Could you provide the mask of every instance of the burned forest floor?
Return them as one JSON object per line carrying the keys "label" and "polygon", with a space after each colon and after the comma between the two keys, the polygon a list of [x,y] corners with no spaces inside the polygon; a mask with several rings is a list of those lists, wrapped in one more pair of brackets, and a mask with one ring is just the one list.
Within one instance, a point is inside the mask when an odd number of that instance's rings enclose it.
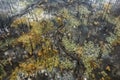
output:
{"label": "burned forest floor", "polygon": [[114,6],[120,5],[120,4],[104,3],[91,3],[87,1],[74,0],[69,2],[64,2],[65,0],[58,1],[56,0],[50,3],[45,0],[39,1],[28,6],[23,10],[18,13],[9,16],[5,14],[0,13],[0,80],[120,80],[120,12],[119,14],[120,8]]}

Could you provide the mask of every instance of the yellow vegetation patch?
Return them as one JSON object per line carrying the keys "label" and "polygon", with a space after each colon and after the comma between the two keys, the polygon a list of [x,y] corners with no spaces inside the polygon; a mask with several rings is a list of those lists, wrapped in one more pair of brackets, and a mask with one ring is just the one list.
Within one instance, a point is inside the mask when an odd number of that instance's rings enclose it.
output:
{"label": "yellow vegetation patch", "polygon": [[107,66],[106,69],[107,71],[111,71],[111,70],[110,66]]}
{"label": "yellow vegetation patch", "polygon": [[82,47],[78,47],[76,50],[76,53],[80,56],[82,56],[83,52],[83,48]]}
{"label": "yellow vegetation patch", "polygon": [[43,69],[46,69],[51,72],[53,68],[58,67],[62,68],[60,69],[65,69],[73,67],[72,66],[72,65],[70,61],[66,60],[64,62],[60,62],[59,57],[56,55],[55,55],[51,57],[46,57],[39,59],[38,58],[36,62],[33,58],[31,58],[25,62],[24,63],[20,63],[19,66],[19,68],[17,68],[12,72],[11,79],[9,80],[16,80],[16,76],[21,72],[26,74],[24,75],[31,75],[31,74]]}
{"label": "yellow vegetation patch", "polygon": [[[42,48],[45,48],[47,49],[51,47],[51,41],[49,39],[45,39],[41,36],[44,34],[52,30],[54,28],[50,26],[52,26],[52,22],[51,24],[48,20],[48,22],[45,23],[47,24],[43,24],[43,22],[39,23],[40,22],[31,22],[30,26],[31,24],[31,29],[28,33],[24,34],[17,39],[16,44],[22,43],[24,48],[30,53],[32,53],[32,49],[35,49],[37,45],[41,45],[39,44],[43,43],[46,45],[43,47],[42,45]],[[38,54],[39,56],[41,55],[39,54]],[[49,51],[48,49],[47,51]]]}
{"label": "yellow vegetation patch", "polygon": [[29,20],[25,17],[23,18],[18,18],[13,21],[11,25],[11,27],[18,27],[19,24],[26,24],[27,23],[28,25],[27,20]]}
{"label": "yellow vegetation patch", "polygon": [[91,60],[90,63],[91,68],[95,69],[98,68],[98,63],[96,63],[96,62]]}
{"label": "yellow vegetation patch", "polygon": [[120,45],[120,38],[119,38],[113,42],[112,45],[115,46]]}

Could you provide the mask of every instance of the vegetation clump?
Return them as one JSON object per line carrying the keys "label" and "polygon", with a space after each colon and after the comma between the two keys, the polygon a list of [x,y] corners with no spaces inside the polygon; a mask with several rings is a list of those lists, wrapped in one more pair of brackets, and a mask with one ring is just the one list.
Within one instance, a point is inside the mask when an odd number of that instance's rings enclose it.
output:
{"label": "vegetation clump", "polygon": [[27,76],[29,76],[38,72],[39,71],[44,70],[44,69],[51,73],[53,69],[53,68],[57,68],[62,70],[66,69],[69,70],[73,68],[73,63],[67,59],[63,60],[65,61],[60,60],[59,56],[55,54],[53,56],[49,56],[37,58],[37,61],[33,58],[28,59],[28,60],[23,63],[20,63],[19,66],[20,67],[18,67],[12,72],[10,80],[13,80],[18,78],[16,77],[20,74],[18,73],[23,73]]}
{"label": "vegetation clump", "polygon": [[92,71],[97,68],[99,67],[99,61],[97,61],[97,59],[99,56],[100,51],[100,47],[97,45],[93,43],[95,42],[90,41],[89,42],[85,42],[84,44],[82,57],[81,57],[85,66],[86,69],[85,74],[87,77],[88,78],[92,78],[92,73],[93,75]]}
{"label": "vegetation clump", "polygon": [[0,63],[0,78],[1,80],[3,76],[4,77],[6,74],[5,70],[4,72],[4,68]]}

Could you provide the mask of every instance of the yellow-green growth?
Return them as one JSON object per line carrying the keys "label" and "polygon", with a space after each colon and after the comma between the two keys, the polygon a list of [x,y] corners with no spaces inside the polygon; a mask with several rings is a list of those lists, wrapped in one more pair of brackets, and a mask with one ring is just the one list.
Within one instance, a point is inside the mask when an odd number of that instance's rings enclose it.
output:
{"label": "yellow-green growth", "polygon": [[0,79],[2,80],[2,79],[6,74],[6,72],[5,72],[3,67],[0,63]]}
{"label": "yellow-green growth", "polygon": [[42,57],[39,59],[38,57],[37,61],[33,58],[28,59],[28,60],[23,63],[21,63],[19,64],[19,68],[17,67],[12,73],[10,77],[10,80],[15,80],[17,77],[19,73],[23,73],[27,76],[28,76],[32,74],[37,72],[38,71],[46,69],[47,71],[52,72],[53,68],[60,68],[61,70],[68,69],[72,69],[73,67],[73,63],[67,59],[66,59],[62,61],[60,60],[58,55],[54,55],[52,56]]}
{"label": "yellow-green growth", "polygon": [[99,65],[97,61],[97,57],[98,57],[100,52],[100,48],[97,44],[96,46],[92,41],[87,42],[89,43],[85,42],[83,48],[83,53],[81,58],[82,58],[84,64],[86,69],[85,74],[87,77],[87,78],[91,78],[92,74],[92,70],[98,67],[99,67]]}
{"label": "yellow-green growth", "polygon": [[75,43],[70,41],[70,40],[65,37],[64,36],[62,40],[65,47],[68,51],[76,51],[77,47],[78,47]]}

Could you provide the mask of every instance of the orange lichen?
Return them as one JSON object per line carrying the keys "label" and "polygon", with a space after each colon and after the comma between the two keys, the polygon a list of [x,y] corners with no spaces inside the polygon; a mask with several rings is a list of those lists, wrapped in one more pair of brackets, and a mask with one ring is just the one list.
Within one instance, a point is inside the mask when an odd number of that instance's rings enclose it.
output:
{"label": "orange lichen", "polygon": [[82,47],[78,47],[76,51],[79,56],[82,56],[83,52],[83,48]]}
{"label": "orange lichen", "polygon": [[20,64],[20,68],[24,69],[28,72],[32,72],[32,71],[36,70],[36,68],[35,64],[31,63],[27,64],[23,63],[24,64]]}
{"label": "orange lichen", "polygon": [[90,61],[90,66],[94,69],[96,69],[98,66],[98,64],[94,61]]}
{"label": "orange lichen", "polygon": [[37,54],[39,58],[40,57],[42,56],[42,51],[40,49]]}

